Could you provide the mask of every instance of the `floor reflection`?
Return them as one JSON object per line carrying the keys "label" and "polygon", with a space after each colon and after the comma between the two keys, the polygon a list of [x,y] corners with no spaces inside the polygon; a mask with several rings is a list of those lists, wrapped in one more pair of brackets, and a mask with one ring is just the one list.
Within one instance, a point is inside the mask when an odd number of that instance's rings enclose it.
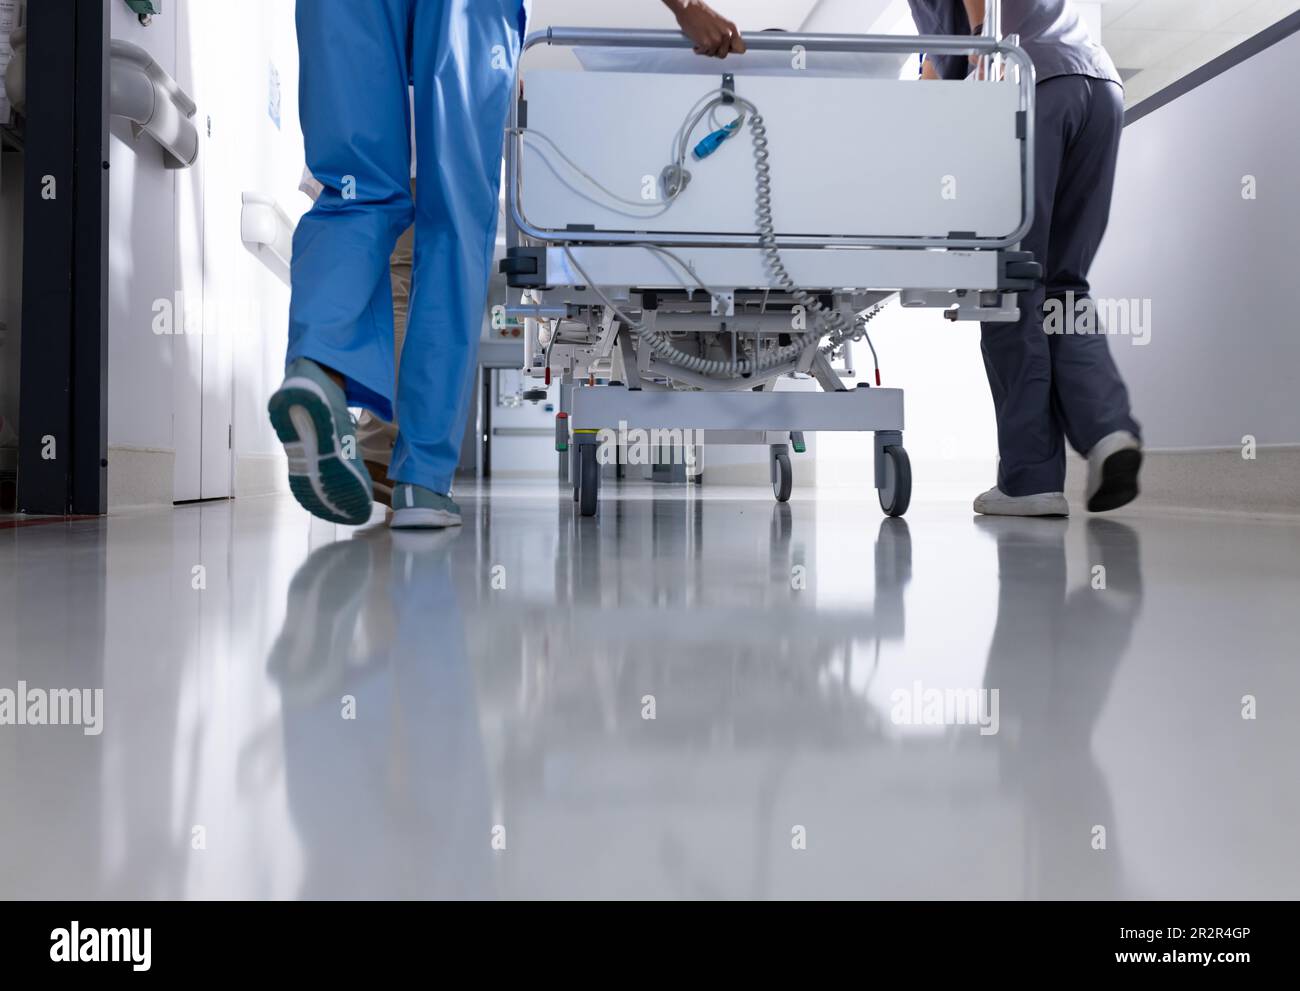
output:
{"label": "floor reflection", "polygon": [[[1300,527],[1244,519],[973,520],[965,506],[918,504],[907,521],[881,519],[853,499],[799,499],[777,506],[745,492],[702,495],[622,485],[594,520],[578,519],[560,491],[498,485],[467,498],[463,532],[392,536],[378,520],[360,531],[316,525],[287,500],[256,500],[14,532],[0,550],[0,654],[0,686],[104,688],[104,734],[88,738],[76,727],[0,727],[0,883],[2,897],[905,898],[1290,897],[1300,890],[1290,825],[1300,811],[1297,726],[1279,715],[1300,690],[1295,590],[1300,587]],[[959,696],[999,692],[997,731],[944,711],[938,721],[900,719],[893,697],[919,683]],[[1241,718],[1244,695],[1258,700],[1259,720]]]}
{"label": "floor reflection", "polygon": [[[291,814],[307,854],[303,895],[595,895],[773,897],[803,892],[900,896],[939,893],[968,881],[971,895],[1120,894],[1118,857],[1097,857],[1088,831],[1111,820],[1106,784],[1089,750],[1090,735],[1142,602],[1137,533],[1122,524],[1090,521],[1087,556],[1106,567],[1108,588],[1067,590],[1066,529],[1060,522],[1000,520],[980,524],[997,543],[997,618],[983,683],[1002,692],[1003,729],[991,740],[967,724],[911,734],[879,702],[881,645],[903,646],[913,541],[904,520],[880,520],[868,553],[828,553],[812,506],[757,509],[685,499],[669,502],[614,502],[598,527],[569,516],[564,533],[495,526],[489,505],[466,534],[390,536],[375,527],[313,552],[290,584],[285,625],[267,664],[284,697],[283,739]],[[818,852],[803,851],[811,873],[794,869],[789,836],[815,820]]]}
{"label": "floor reflection", "polygon": [[472,674],[466,653],[462,613],[449,567],[452,533],[400,534],[371,529],[313,551],[289,587],[285,625],[270,654],[268,668],[282,692],[284,757],[289,809],[304,850],[304,883],[297,896],[316,898],[484,898],[495,894],[488,842],[491,823],[488,784]]}
{"label": "floor reflection", "polygon": [[1139,533],[1121,522],[1091,517],[1085,524],[1088,582],[1069,590],[1064,526],[1053,520],[982,518],[976,523],[997,541],[999,587],[997,623],[989,650],[985,687],[1000,690],[1003,730],[999,734],[1004,780],[1025,802],[1029,897],[1049,897],[1066,889],[1075,897],[1115,898],[1126,897],[1114,849],[1095,847],[1094,830],[1104,828],[1108,838],[1115,830],[1109,790],[1090,748],[1094,729],[1108,695],[1114,673],[1126,651],[1142,606],[1142,579]]}

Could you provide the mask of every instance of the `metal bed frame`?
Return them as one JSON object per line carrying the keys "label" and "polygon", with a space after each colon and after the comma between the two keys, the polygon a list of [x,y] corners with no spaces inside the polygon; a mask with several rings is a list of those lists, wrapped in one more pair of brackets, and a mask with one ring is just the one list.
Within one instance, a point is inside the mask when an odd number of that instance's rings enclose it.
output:
{"label": "metal bed frame", "polygon": [[[722,295],[724,308],[742,304],[756,292],[772,291],[758,260],[758,236],[678,232],[667,234],[545,229],[528,220],[522,205],[523,95],[511,103],[506,159],[506,256],[500,266],[511,288],[526,291],[525,302],[505,307],[505,317],[524,322],[528,375],[551,382],[553,356],[539,358],[538,321],[586,315],[595,332],[585,345],[564,345],[556,442],[561,455],[561,477],[570,476],[581,516],[596,515],[602,474],[596,451],[603,432],[622,424],[645,430],[698,432],[705,444],[766,444],[774,493],[782,503],[791,496],[790,448],[801,453],[805,431],[857,431],[874,433],[874,481],[884,513],[901,517],[911,500],[911,467],[903,442],[903,390],[845,384],[819,344],[808,349],[800,359],[737,381],[714,379],[656,361],[647,347],[634,348],[634,338],[579,272],[614,290],[625,307],[639,310],[641,324],[726,318],[717,304],[685,302],[697,286],[678,272],[678,294],[663,288],[675,282],[668,274],[653,279],[654,289],[642,288],[646,263],[654,258],[646,243],[687,254],[697,282],[737,288]],[[1016,293],[1032,289],[1040,277],[1040,266],[1017,246],[1033,222],[1034,69],[1015,37],[999,38],[999,4],[995,2],[981,37],[889,36],[771,33],[745,38],[750,51],[788,51],[798,45],[810,52],[971,55],[981,58],[986,79],[1002,81],[1005,67],[1017,69],[1021,180],[1020,223],[1004,237],[979,237],[970,232],[942,237],[846,236],[781,236],[776,244],[792,268],[815,252],[820,286],[868,286],[850,291],[816,290],[842,314],[856,314],[895,295],[869,286],[908,286],[897,292],[903,307],[942,307],[953,320],[1015,320]],[[676,32],[553,27],[528,36],[520,58],[537,45],[670,49],[690,48],[690,42]],[[824,392],[772,391],[777,378],[796,371],[814,377]],[[622,382],[611,371],[608,385],[595,386],[595,366],[623,370]],[[537,390],[526,398],[540,399],[547,394]]]}

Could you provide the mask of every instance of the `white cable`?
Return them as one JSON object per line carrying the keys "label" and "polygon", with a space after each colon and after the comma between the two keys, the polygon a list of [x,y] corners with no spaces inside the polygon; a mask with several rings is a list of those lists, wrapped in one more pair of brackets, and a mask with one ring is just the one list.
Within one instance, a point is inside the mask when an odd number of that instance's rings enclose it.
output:
{"label": "white cable", "polygon": [[642,200],[633,200],[622,196],[609,189],[593,176],[584,170],[561,150],[554,140],[542,132],[533,129],[515,128],[510,133],[516,133],[525,138],[534,137],[546,142],[565,163],[579,175],[610,198],[622,204],[642,209],[657,208],[658,212],[643,215],[647,217],[653,217],[664,214],[672,205],[677,194],[670,196],[666,202],[661,203]]}
{"label": "white cable", "polygon": [[[523,138],[534,137],[544,142],[576,173],[611,199],[621,204],[639,209],[650,209],[656,212],[640,215],[647,219],[660,216],[667,212],[684,189],[680,183],[673,193],[662,203],[627,198],[608,188],[565,153],[553,139],[543,132],[532,128],[517,127],[508,129],[506,133],[518,135]],[[680,170],[685,163],[691,135],[706,113],[716,119],[716,109],[723,103],[716,98],[727,91],[717,89],[704,94],[691,108],[674,138],[673,149],[673,163]],[[736,118],[743,123],[744,113]]]}
{"label": "white cable", "polygon": [[[679,349],[660,333],[651,331],[641,322],[635,321],[600,289],[577,260],[567,243],[563,247],[566,257],[587,285],[636,335],[669,364],[710,377],[739,378],[799,359],[824,337],[829,337],[833,347],[853,337],[866,323],[860,316],[850,325],[839,311],[825,307],[820,300],[796,285],[783,264],[773,215],[769,144],[765,123],[755,104],[733,93],[719,89],[706,94],[691,110],[676,137],[674,164],[681,171],[690,137],[702,119],[724,105],[737,107],[737,131],[748,120],[754,152],[756,193],[756,221],[759,249],[771,282],[810,314],[813,326],[788,345],[774,347],[750,357],[724,361],[690,354]],[[516,129],[519,134],[533,133],[542,138],[579,174],[615,199],[641,208],[647,205],[622,198],[606,188],[565,155],[551,139],[539,132]],[[681,256],[668,249],[648,243],[633,244],[674,260],[712,300],[716,296]],[[657,217],[671,208],[685,185],[679,183],[673,195],[664,203]]]}

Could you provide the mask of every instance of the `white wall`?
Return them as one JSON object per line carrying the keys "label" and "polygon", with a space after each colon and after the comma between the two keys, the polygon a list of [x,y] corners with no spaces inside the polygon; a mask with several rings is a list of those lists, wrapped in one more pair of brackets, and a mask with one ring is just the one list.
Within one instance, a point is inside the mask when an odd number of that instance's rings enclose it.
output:
{"label": "white wall", "polygon": [[[904,442],[912,463],[917,496],[968,497],[995,482],[997,451],[996,424],[981,355],[979,323],[950,323],[935,310],[904,310],[894,302],[867,326],[880,361],[883,386],[905,390]],[[823,434],[818,457],[818,484],[871,488],[873,483],[871,437],[853,434]],[[861,380],[874,381],[870,349],[864,341],[854,345],[854,360]]]}
{"label": "white wall", "polygon": [[[295,219],[309,204],[296,189],[302,166],[302,140],[297,121],[297,56],[292,3],[233,0],[214,6],[201,0],[174,0],[145,28],[120,0],[108,0],[113,37],[144,47],[199,104],[200,161],[184,172],[165,169],[160,150],[147,138],[135,140],[124,120],[112,120],[110,156],[109,467],[110,507],[199,496],[192,482],[200,470],[199,445],[203,447],[204,496],[229,493],[230,458],[222,448],[233,433],[236,493],[277,485],[280,452],[263,414],[264,402],[282,372],[289,292],[239,241],[240,192],[272,193]],[[155,334],[155,303],[175,300],[178,290],[192,309],[191,334]],[[280,75],[281,121],[278,129],[268,114],[270,66],[274,64]],[[261,459],[267,467],[241,476],[241,469]],[[178,310],[175,330],[185,327]]]}
{"label": "white wall", "polygon": [[[1300,253],[1300,186],[1295,175],[1300,156],[1300,115],[1297,111],[1295,65],[1300,56],[1300,34],[1292,36],[1128,126],[1124,131],[1111,225],[1093,272],[1094,291],[1100,296],[1150,298],[1152,306],[1151,343],[1141,348],[1118,338],[1113,351],[1132,391],[1136,417],[1145,427],[1147,443],[1155,448],[1232,447],[1249,433],[1261,444],[1300,444],[1300,319],[1297,315],[1295,285]],[[1245,176],[1255,176],[1257,199],[1242,198]]]}
{"label": "white wall", "polygon": [[[282,378],[288,326],[289,289],[239,240],[240,195],[246,191],[273,196],[295,222],[311,203],[298,189],[304,154],[298,115],[298,60],[294,22],[294,4],[283,0],[239,0],[224,4],[220,18],[206,17],[192,43],[218,55],[199,84],[200,113],[211,113],[215,124],[208,170],[220,169],[219,193],[208,196],[209,225],[215,209],[224,228],[217,239],[221,275],[216,289],[219,332],[231,337],[233,370],[233,432],[236,461],[236,495],[264,490],[265,484],[283,485],[282,449],[265,415],[265,402]],[[278,128],[268,111],[271,65],[279,75],[280,123]],[[188,0],[192,6],[206,5],[208,0]],[[258,470],[250,461],[265,461]]]}
{"label": "white wall", "polygon": [[[152,334],[154,300],[172,299],[176,289],[176,174],[165,169],[160,149],[146,137],[136,142],[126,121],[114,117],[110,123],[109,224],[108,445],[174,451],[172,386],[173,338]],[[175,19],[172,12],[155,19],[153,26],[144,29],[123,3],[107,0],[111,11],[110,27],[112,36],[144,47],[168,74],[176,73]],[[115,465],[110,454],[110,486]]]}

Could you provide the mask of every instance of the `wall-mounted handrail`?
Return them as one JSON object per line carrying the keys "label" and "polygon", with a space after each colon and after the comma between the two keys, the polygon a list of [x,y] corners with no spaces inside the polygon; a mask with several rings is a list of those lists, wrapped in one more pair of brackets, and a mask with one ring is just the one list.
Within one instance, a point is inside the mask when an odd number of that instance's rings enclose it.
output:
{"label": "wall-mounted handrail", "polygon": [[290,283],[290,264],[292,253],[292,242],[295,225],[283,208],[271,196],[245,191],[242,195],[241,238],[245,245],[264,262],[271,271],[287,285]]}
{"label": "wall-mounted handrail", "polygon": [[198,155],[198,132],[193,119],[198,107],[175,81],[143,48],[127,42],[115,40],[111,41],[110,113],[130,120],[135,138],[146,132],[164,149],[167,168],[185,168],[193,165]]}

